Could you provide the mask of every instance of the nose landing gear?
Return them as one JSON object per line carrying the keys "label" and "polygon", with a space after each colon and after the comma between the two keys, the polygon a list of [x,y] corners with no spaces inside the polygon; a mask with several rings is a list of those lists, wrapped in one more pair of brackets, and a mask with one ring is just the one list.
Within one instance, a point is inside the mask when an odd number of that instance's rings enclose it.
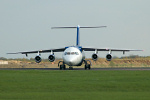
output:
{"label": "nose landing gear", "polygon": [[70,65],[69,70],[73,70],[73,67],[71,66]]}
{"label": "nose landing gear", "polygon": [[[88,69],[89,69],[90,71],[91,67],[92,64],[90,60],[85,60],[83,61],[85,65],[85,70]],[[60,70],[66,70],[66,66],[64,62],[63,61],[59,61],[58,64],[58,68],[59,66]],[[73,67],[71,66],[70,65],[69,70],[73,70]],[[60,65],[60,63],[61,63],[61,64]]]}

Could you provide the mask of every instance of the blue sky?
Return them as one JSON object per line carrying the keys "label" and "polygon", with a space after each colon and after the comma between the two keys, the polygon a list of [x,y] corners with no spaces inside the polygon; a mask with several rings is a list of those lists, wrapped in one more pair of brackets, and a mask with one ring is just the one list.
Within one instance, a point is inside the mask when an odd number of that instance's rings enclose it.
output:
{"label": "blue sky", "polygon": [[[108,28],[94,29],[80,29],[80,39],[81,39],[80,43],[82,46],[91,47],[103,48],[105,47],[125,49],[143,49],[145,52],[128,52],[125,56],[133,54],[143,56],[150,56],[150,49],[149,45],[150,41],[149,36],[150,38],[150,13],[149,8],[150,0],[90,0],[0,0],[0,57],[13,58],[22,58],[26,55],[8,55],[5,53],[11,52],[26,51],[46,49],[57,48],[67,46],[71,46],[76,44],[76,29],[58,30],[51,29],[51,27],[56,26],[78,26],[76,25],[85,26],[99,26],[104,25]],[[108,52],[99,52],[99,57],[104,57]],[[121,52],[116,53],[116,52],[112,55],[119,56],[123,56]],[[92,52],[86,53],[88,58],[92,55]],[[31,54],[28,58],[36,56],[36,54]],[[61,53],[56,53],[56,57],[57,56],[61,57]],[[50,54],[43,54],[44,59]]]}

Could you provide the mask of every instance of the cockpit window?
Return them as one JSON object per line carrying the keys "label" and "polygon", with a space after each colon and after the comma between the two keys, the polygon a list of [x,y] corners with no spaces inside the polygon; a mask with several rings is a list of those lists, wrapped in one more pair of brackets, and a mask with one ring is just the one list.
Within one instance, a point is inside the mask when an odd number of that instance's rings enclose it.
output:
{"label": "cockpit window", "polygon": [[79,53],[77,52],[65,52],[64,55],[79,55]]}
{"label": "cockpit window", "polygon": [[79,55],[79,53],[77,52],[74,53],[77,55]]}
{"label": "cockpit window", "polygon": [[71,52],[71,55],[74,55],[75,53],[76,52]]}

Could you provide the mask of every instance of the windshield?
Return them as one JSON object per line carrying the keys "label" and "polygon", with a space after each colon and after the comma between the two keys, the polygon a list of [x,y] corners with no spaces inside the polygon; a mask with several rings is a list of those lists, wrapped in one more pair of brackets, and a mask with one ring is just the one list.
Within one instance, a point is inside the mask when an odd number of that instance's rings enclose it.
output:
{"label": "windshield", "polygon": [[77,52],[65,52],[64,55],[79,55],[79,53]]}

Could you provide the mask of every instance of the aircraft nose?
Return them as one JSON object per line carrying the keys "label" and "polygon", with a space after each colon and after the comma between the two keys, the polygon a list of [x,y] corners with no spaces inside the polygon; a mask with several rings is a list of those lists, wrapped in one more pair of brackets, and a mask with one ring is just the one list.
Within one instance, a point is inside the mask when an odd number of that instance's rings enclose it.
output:
{"label": "aircraft nose", "polygon": [[73,65],[74,60],[72,59],[71,59],[68,61],[69,65]]}
{"label": "aircraft nose", "polygon": [[74,58],[71,58],[67,59],[67,61],[70,66],[74,65],[75,61],[75,59]]}

